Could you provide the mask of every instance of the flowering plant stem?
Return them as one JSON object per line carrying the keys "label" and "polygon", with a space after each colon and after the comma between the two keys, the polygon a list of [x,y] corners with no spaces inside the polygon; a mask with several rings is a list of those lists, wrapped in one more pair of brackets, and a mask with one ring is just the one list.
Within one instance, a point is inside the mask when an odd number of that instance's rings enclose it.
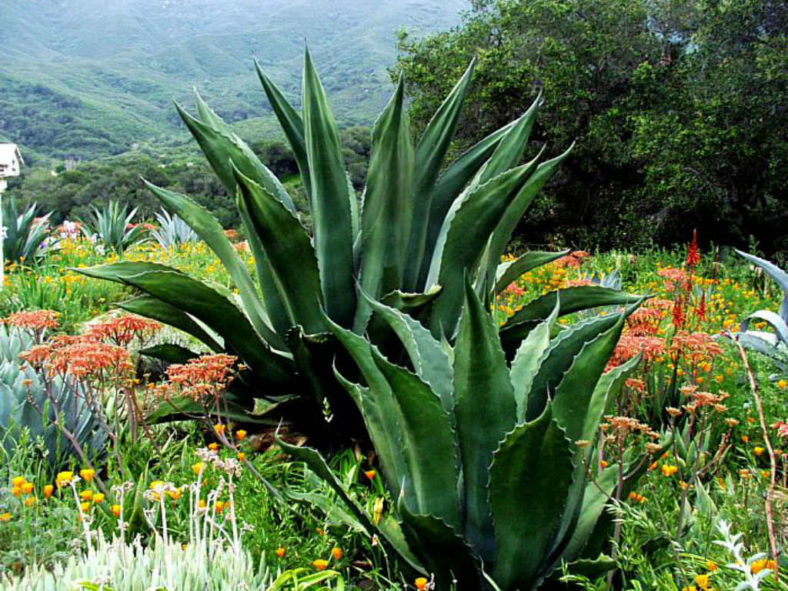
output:
{"label": "flowering plant stem", "polygon": [[776,486],[776,457],[769,436],[761,399],[758,390],[757,384],[746,353],[738,338],[734,336],[732,340],[736,345],[752,391],[755,401],[765,445],[769,456],[770,466],[770,482],[765,503],[765,508],[770,547],[775,566],[774,571],[774,578],[776,583],[779,576],[779,552],[777,546],[774,525],[773,504]]}

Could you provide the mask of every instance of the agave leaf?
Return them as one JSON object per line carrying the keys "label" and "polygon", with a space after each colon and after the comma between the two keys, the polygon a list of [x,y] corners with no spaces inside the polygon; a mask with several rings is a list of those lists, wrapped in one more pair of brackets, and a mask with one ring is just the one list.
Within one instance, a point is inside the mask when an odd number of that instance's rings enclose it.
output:
{"label": "agave leaf", "polygon": [[269,384],[284,385],[291,382],[291,361],[284,356],[271,350],[257,334],[247,318],[233,302],[213,288],[174,269],[161,265],[139,262],[119,262],[75,271],[91,277],[119,282],[136,288],[172,306],[177,307],[204,323],[212,330],[223,337],[226,346],[236,353],[251,367],[260,373]]}
{"label": "agave leaf", "polygon": [[301,117],[284,97],[281,91],[263,71],[259,63],[255,59],[255,65],[260,81],[277,118],[291,146],[299,169],[304,187],[311,207],[311,185],[303,122]]}
{"label": "agave leaf", "polygon": [[191,359],[197,358],[199,355],[187,348],[176,344],[168,343],[163,343],[142,349],[138,352],[144,356],[149,357],[171,363],[182,364],[187,362]]}
{"label": "agave leaf", "polygon": [[784,293],[784,297],[780,309],[780,317],[788,324],[788,273],[779,268],[778,266],[764,259],[738,250],[735,250],[738,254],[761,268],[773,278],[778,284]]}
{"label": "agave leaf", "polygon": [[507,435],[495,452],[490,470],[490,500],[495,528],[495,539],[497,551],[494,573],[497,584],[503,589],[532,589],[542,575],[545,562],[553,545],[565,510],[566,492],[571,487],[574,468],[572,444],[566,437],[562,428],[553,420],[550,404],[536,421],[520,425]]}
{"label": "agave leaf", "polygon": [[145,181],[148,187],[167,209],[171,210],[187,223],[202,240],[210,247],[220,260],[236,286],[252,323],[257,331],[272,345],[283,348],[283,341],[271,328],[268,314],[258,295],[251,277],[235,249],[225,235],[223,229],[216,218],[205,209],[186,196],[154,185]]}
{"label": "agave leaf", "polygon": [[747,332],[750,324],[753,320],[765,322],[771,326],[774,330],[778,340],[788,344],[788,324],[777,314],[768,310],[760,310],[748,316],[740,325],[739,332]]}
{"label": "agave leaf", "polygon": [[534,165],[527,164],[503,173],[458,198],[447,216],[433,254],[432,262],[426,285],[441,285],[444,289],[434,303],[430,321],[430,328],[436,337],[442,331],[452,337],[455,328],[454,324],[462,303],[462,284],[464,274],[473,272],[480,259],[485,244],[509,202],[514,199],[523,186]]}
{"label": "agave leaf", "polygon": [[618,314],[614,326],[598,335],[592,340],[585,342],[556,386],[552,404],[553,414],[556,421],[566,432],[566,436],[572,441],[581,440],[586,434],[585,430],[587,422],[598,425],[604,411],[604,404],[596,405],[595,410],[599,416],[589,417],[589,411],[596,386],[617,344],[623,328],[626,314]]}
{"label": "agave leaf", "polygon": [[[494,231],[487,246],[485,254],[482,258],[486,266],[479,274],[479,287],[477,291],[486,296],[493,288],[497,266],[506,246],[520,221],[533,200],[541,189],[551,177],[560,164],[566,159],[572,149],[573,145],[562,154],[539,165],[530,177],[523,188],[509,204]],[[537,161],[542,152],[533,161]]]}
{"label": "agave leaf", "polygon": [[[361,216],[361,259],[359,283],[362,289],[374,298],[398,288],[403,284],[403,277],[406,261],[413,255],[407,251],[414,205],[413,181],[414,155],[407,116],[404,110],[404,81],[400,79],[395,94],[375,124],[372,137],[372,148],[363,209]],[[372,310],[362,297],[356,311],[354,326],[355,332],[362,333]]]}
{"label": "agave leaf", "polygon": [[325,325],[322,317],[320,282],[317,263],[309,237],[295,216],[284,207],[277,199],[235,168],[239,191],[239,197],[243,202],[267,258],[278,298],[284,307],[291,326],[302,325],[309,334],[322,331]]}
{"label": "agave leaf", "polygon": [[383,475],[388,488],[393,491],[398,491],[407,477],[408,469],[402,450],[402,432],[401,419],[396,400],[386,377],[380,370],[373,354],[373,348],[366,339],[334,323],[329,323],[329,328],[351,356],[361,372],[366,383],[366,387],[348,380],[335,369],[335,377],[355,401],[363,416],[368,433],[383,466]]}
{"label": "agave leaf", "polygon": [[[534,378],[532,387],[527,399],[526,414],[526,420],[532,420],[541,415],[546,405],[549,396],[553,396],[565,373],[571,366],[575,357],[582,349],[584,345],[615,326],[619,319],[618,315],[611,315],[592,318],[586,321],[576,323],[560,333],[552,342]],[[563,306],[563,293],[560,302]]]}
{"label": "agave leaf", "polygon": [[434,513],[449,523],[459,526],[459,500],[457,496],[459,472],[454,436],[448,415],[442,406],[439,397],[417,376],[389,362],[363,338],[337,325],[332,325],[333,332],[355,359],[369,387],[359,398],[357,389],[353,389],[367,421],[370,436],[380,456],[387,482],[394,493],[401,491],[414,511]]}
{"label": "agave leaf", "polygon": [[525,113],[513,123],[496,147],[492,155],[479,171],[473,183],[483,184],[516,165],[521,159],[542,100],[541,91]]}
{"label": "agave leaf", "polygon": [[408,250],[411,255],[407,262],[404,286],[409,289],[416,289],[418,285],[418,276],[424,255],[432,194],[447,152],[451,144],[461,109],[468,92],[476,60],[474,58],[463,75],[432,117],[416,147],[415,160],[418,164],[415,172],[414,189],[415,196],[411,230]]}
{"label": "agave leaf", "polygon": [[606,508],[609,500],[614,492],[618,477],[618,470],[604,470],[592,481],[587,479],[584,486],[584,493],[579,514],[569,540],[561,555],[562,560],[573,561],[583,556],[583,551]]}
{"label": "agave leaf", "polygon": [[453,527],[460,527],[460,503],[458,495],[460,472],[455,437],[448,414],[444,409],[438,396],[417,376],[389,362],[378,351],[372,350],[375,362],[389,384],[401,416],[401,437],[403,446],[400,453],[404,454],[408,468],[407,480],[404,484],[404,498],[410,508],[417,513],[436,516]]}
{"label": "agave leaf", "polygon": [[[640,301],[642,297],[612,289],[598,286],[578,286],[560,290],[561,307],[560,316],[595,307],[631,304]],[[533,321],[541,321],[553,311],[559,292],[553,291],[542,296],[525,305],[512,315],[501,330],[501,338],[505,349],[518,345],[523,338],[534,326]]]}
{"label": "agave leaf", "polygon": [[453,370],[449,357],[440,345],[423,325],[409,315],[398,310],[375,301],[368,299],[376,315],[380,316],[395,333],[408,353],[409,358],[417,375],[432,388],[442,401],[443,407],[446,412],[452,413],[454,404],[452,388],[453,378]]}
{"label": "agave leaf", "polygon": [[143,295],[117,304],[120,308],[129,312],[153,319],[178,329],[193,336],[205,344],[214,351],[221,351],[222,347],[203,327],[181,309],[166,303],[154,297],[147,295]]}
{"label": "agave leaf", "polygon": [[434,573],[436,585],[441,589],[452,587],[456,581],[458,591],[467,591],[483,589],[482,574],[479,567],[480,560],[458,531],[436,516],[415,514],[400,497],[398,504],[398,512],[402,521],[402,530],[409,546],[423,564],[427,572]]}
{"label": "agave leaf", "polygon": [[[465,534],[470,543],[486,562],[491,562],[496,554],[487,490],[489,475],[488,471],[492,457],[500,442],[515,424],[516,406],[506,361],[498,340],[496,326],[466,279],[465,306],[460,322],[454,357],[454,383],[456,424],[463,465],[466,511]],[[480,428],[480,418],[484,419],[484,427]]]}
{"label": "agave leaf", "polygon": [[303,115],[306,145],[312,190],[314,245],[319,266],[324,306],[329,317],[342,326],[351,326],[356,306],[355,297],[351,199],[356,197],[349,194],[337,127],[308,50],[305,55],[303,89]]}
{"label": "agave leaf", "polygon": [[244,175],[252,179],[274,195],[291,211],[295,213],[295,206],[287,192],[272,172],[263,165],[251,149],[224,123],[216,127],[211,125],[217,121],[222,121],[216,115],[207,121],[201,121],[188,114],[177,102],[176,107],[180,116],[201,147],[207,159],[230,195],[235,195],[236,185],[232,169],[234,164]]}
{"label": "agave leaf", "polygon": [[517,410],[517,424],[524,422],[528,396],[531,390],[533,381],[548,350],[552,331],[560,309],[560,304],[557,300],[554,310],[547,319],[530,332],[518,348],[511,366],[510,379],[513,387]]}
{"label": "agave leaf", "polygon": [[552,262],[568,254],[570,250],[566,250],[557,252],[531,251],[524,254],[514,261],[509,261],[498,265],[496,271],[495,284],[494,293],[499,293],[524,274],[533,269]]}
{"label": "agave leaf", "polygon": [[[594,399],[597,384],[616,346],[624,326],[625,315],[621,314],[618,321],[615,325],[592,340],[585,343],[558,384],[551,406],[555,420],[562,428],[570,441],[575,442],[587,437],[594,438],[585,429],[592,424],[598,426],[605,408],[604,400]],[[557,539],[560,545],[566,535],[573,530],[581,508],[587,467],[579,456],[575,463],[573,482],[567,493],[567,510],[563,518]],[[574,447],[576,455],[580,456],[583,452]]]}
{"label": "agave leaf", "polygon": [[512,122],[486,137],[466,151],[443,172],[434,187],[429,198],[430,205],[429,212],[429,219],[426,231],[425,246],[420,264],[419,279],[414,289],[421,289],[425,287],[427,276],[431,262],[431,254],[434,250],[446,216],[456,198],[467,184],[475,175],[478,170],[494,151],[498,143],[514,123]]}

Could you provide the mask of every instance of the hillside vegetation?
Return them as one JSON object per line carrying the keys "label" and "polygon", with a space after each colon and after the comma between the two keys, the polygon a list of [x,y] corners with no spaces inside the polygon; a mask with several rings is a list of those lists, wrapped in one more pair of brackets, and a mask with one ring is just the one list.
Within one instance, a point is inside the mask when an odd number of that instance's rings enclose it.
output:
{"label": "hillside vegetation", "polygon": [[189,101],[190,90],[196,86],[226,120],[233,122],[255,119],[244,130],[258,137],[270,133],[270,110],[251,67],[254,56],[293,99],[300,94],[300,61],[305,40],[312,47],[339,120],[343,125],[370,124],[391,90],[386,71],[395,56],[396,30],[401,27],[425,31],[449,27],[457,21],[462,0],[340,0],[230,0],[223,2],[208,0],[42,0],[35,2],[3,3],[3,23],[0,32],[0,137],[20,144],[29,163],[49,157],[80,160],[121,153],[143,142],[159,142],[183,132],[171,101]]}

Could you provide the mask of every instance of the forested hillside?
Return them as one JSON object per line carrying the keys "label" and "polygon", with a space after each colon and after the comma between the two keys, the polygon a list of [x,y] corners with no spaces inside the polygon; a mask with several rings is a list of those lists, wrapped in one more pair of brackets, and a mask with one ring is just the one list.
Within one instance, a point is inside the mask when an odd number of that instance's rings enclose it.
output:
{"label": "forested hillside", "polygon": [[269,112],[251,62],[255,56],[289,95],[296,99],[300,86],[300,66],[305,40],[310,45],[341,124],[369,124],[387,97],[390,85],[386,71],[395,57],[396,30],[401,27],[427,32],[456,24],[463,0],[178,0],[1,0],[0,5],[0,137],[20,144],[29,163],[47,157],[85,159],[121,153],[143,142],[162,142],[183,132],[171,101],[188,101],[191,88],[197,86],[209,102],[230,122],[253,119],[247,127],[248,134],[261,136],[273,129],[266,116]]}

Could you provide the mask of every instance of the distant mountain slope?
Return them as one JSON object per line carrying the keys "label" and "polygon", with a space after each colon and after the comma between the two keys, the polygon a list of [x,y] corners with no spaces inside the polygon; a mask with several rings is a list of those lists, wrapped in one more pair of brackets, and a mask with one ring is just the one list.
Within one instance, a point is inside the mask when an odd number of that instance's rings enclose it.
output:
{"label": "distant mountain slope", "polygon": [[[25,0],[0,0],[0,135],[21,144],[29,155],[81,159],[125,151],[138,142],[163,139],[182,132],[170,100],[189,101],[191,88],[196,85],[210,103],[230,122],[265,116],[268,108],[254,72],[252,59],[255,55],[291,98],[297,99],[304,42],[309,44],[340,122],[347,125],[369,123],[390,91],[386,68],[394,62],[396,30],[401,27],[425,31],[453,26],[466,0]],[[258,131],[272,127],[265,119],[249,126]]]}

